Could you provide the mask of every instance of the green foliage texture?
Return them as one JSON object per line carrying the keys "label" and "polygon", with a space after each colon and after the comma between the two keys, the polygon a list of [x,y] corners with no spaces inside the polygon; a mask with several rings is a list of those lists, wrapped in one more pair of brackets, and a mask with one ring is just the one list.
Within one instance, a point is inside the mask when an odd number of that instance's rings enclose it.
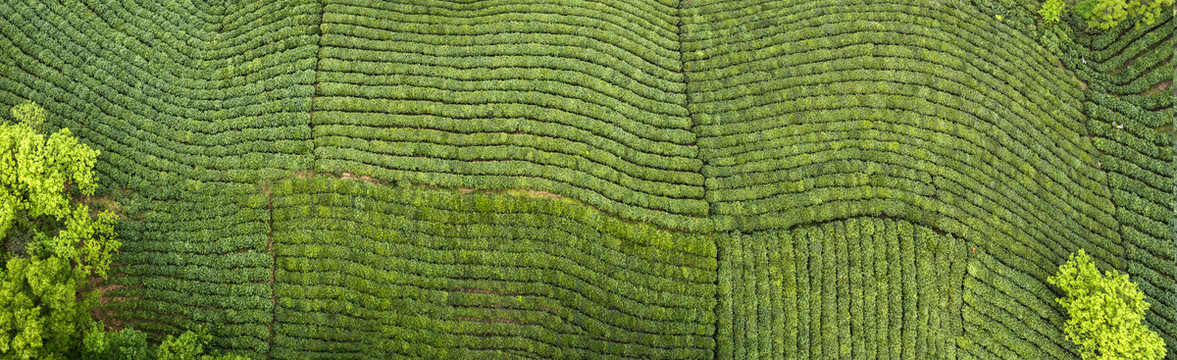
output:
{"label": "green foliage texture", "polygon": [[82,279],[73,272],[68,262],[58,258],[41,259],[31,258],[15,258],[8,261],[4,272],[0,273],[0,358],[31,359],[66,359],[65,355],[81,342],[80,330],[91,321],[88,310],[95,300],[92,296],[83,296],[80,302],[77,298],[78,285]]}
{"label": "green foliage texture", "polygon": [[[260,359],[363,358],[831,358],[1072,359],[1078,356],[1064,332],[1065,311],[1054,300],[1062,293],[1045,281],[1077,248],[1084,248],[1097,263],[1128,273],[1150,305],[1143,317],[1177,359],[1177,268],[1173,230],[1173,97],[1158,86],[1172,80],[1172,15],[1165,10],[1152,25],[1128,29],[1136,9],[1155,5],[1123,0],[1123,22],[1106,32],[1076,31],[1085,19],[1060,12],[1057,26],[1033,27],[1042,3],[1012,0],[690,0],[494,0],[323,0],[159,1],[0,0],[0,118],[29,98],[55,114],[40,127],[69,129],[101,154],[94,165],[100,191],[126,189],[120,240],[109,296],[138,300],[109,303],[110,316],[141,330],[152,344],[205,325],[213,336],[206,348]],[[278,181],[293,171],[356,179]],[[522,188],[558,199],[521,199],[507,193]],[[1074,4],[1074,13],[1091,12],[1096,0]]]}
{"label": "green foliage texture", "polygon": [[1173,7],[1174,0],[1086,0],[1076,4],[1076,11],[1085,19],[1090,27],[1105,30],[1112,28],[1130,17],[1139,18],[1136,25],[1152,25],[1161,15],[1163,10]]}
{"label": "green foliage texture", "polygon": [[1062,12],[1066,5],[1063,0],[1047,0],[1043,2],[1042,8],[1038,12],[1043,18],[1046,23],[1049,24],[1057,23]]}
{"label": "green foliage texture", "polygon": [[83,339],[82,360],[91,360],[117,359],[124,360],[148,360],[152,354],[147,342],[147,335],[143,332],[132,328],[128,328],[117,331],[106,331],[100,323],[93,323],[85,333]]}
{"label": "green foliage texture", "polygon": [[147,334],[142,331],[131,328],[126,328],[119,331],[106,331],[99,323],[94,323],[85,333],[80,358],[84,360],[106,360],[110,359],[129,360],[243,360],[247,357],[235,355],[227,355],[215,356],[203,353],[212,337],[205,331],[186,331],[178,336],[169,335],[157,346],[148,343]]}
{"label": "green foliage texture", "polygon": [[1067,295],[1057,300],[1066,310],[1070,318],[1066,323],[1066,337],[1078,346],[1083,360],[1152,360],[1164,358],[1166,353],[1163,340],[1143,323],[1145,313],[1151,305],[1144,300],[1144,294],[1128,279],[1128,275],[1112,270],[1101,276],[1090,256],[1081,248],[1071,259],[1060,267],[1057,275],[1050,277],[1048,281],[1062,289]]}
{"label": "green foliage texture", "polygon": [[105,277],[113,253],[121,245],[114,237],[114,213],[106,210],[92,217],[89,205],[75,202],[70,190],[75,190],[82,196],[92,196],[95,189],[95,179],[93,171],[99,152],[83,144],[65,128],[47,137],[37,131],[44,126],[46,111],[34,103],[28,102],[11,108],[17,124],[0,124],[0,233],[7,241],[16,232],[23,233],[30,241],[26,244],[29,254],[45,258],[56,257],[75,262],[83,271]]}
{"label": "green foliage texture", "polygon": [[176,337],[169,335],[161,343],[157,349],[155,359],[162,360],[243,360],[247,357],[236,355],[228,355],[214,356],[204,354],[205,348],[212,338],[206,331],[201,330],[196,332],[191,331],[187,331]]}

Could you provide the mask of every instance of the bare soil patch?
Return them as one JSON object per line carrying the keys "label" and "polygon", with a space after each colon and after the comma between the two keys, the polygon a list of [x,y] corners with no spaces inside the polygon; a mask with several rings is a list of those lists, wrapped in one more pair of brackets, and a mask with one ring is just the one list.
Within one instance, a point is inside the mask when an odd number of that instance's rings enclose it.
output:
{"label": "bare soil patch", "polygon": [[342,172],[339,179],[350,180],[358,179],[371,184],[381,184],[382,182],[378,180],[368,176],[358,176],[358,177],[353,174],[349,172]]}
{"label": "bare soil patch", "polygon": [[124,288],[124,285],[116,284],[110,284],[99,286],[95,286],[104,279],[95,277],[90,279],[87,289],[98,292],[99,306],[91,307],[88,311],[92,317],[104,325],[106,329],[114,331],[121,331],[126,325],[122,320],[111,316],[111,311],[106,309],[106,306],[111,303],[118,303],[128,301],[138,301],[139,297],[116,297],[106,295],[110,291]]}
{"label": "bare soil patch", "polygon": [[475,317],[459,316],[455,320],[462,321],[468,321],[488,323],[492,323],[496,322],[503,323],[508,323],[518,325],[523,325],[524,323],[520,321],[512,319],[501,318],[485,319]]}
{"label": "bare soil patch", "polygon": [[508,294],[486,289],[461,288],[457,289],[451,289],[447,291],[454,292],[460,292],[475,293],[492,295],[503,296],[514,296],[517,294]]}
{"label": "bare soil patch", "polygon": [[[1153,86],[1149,89],[1144,91],[1139,94],[1141,96],[1152,96],[1172,87],[1173,80],[1167,80]],[[1174,95],[1177,96],[1177,89],[1175,89]]]}
{"label": "bare soil patch", "polygon": [[512,190],[508,190],[508,194],[513,195],[519,195],[532,197],[537,198],[560,199],[564,196],[548,192],[522,189],[514,189]]}
{"label": "bare soil patch", "polygon": [[381,180],[367,176],[357,176],[353,173],[349,172],[343,172],[337,176],[332,173],[319,172],[312,170],[305,170],[301,171],[295,172],[292,174],[299,179],[317,176],[321,176],[332,177],[344,180],[358,180],[377,185],[384,184]]}

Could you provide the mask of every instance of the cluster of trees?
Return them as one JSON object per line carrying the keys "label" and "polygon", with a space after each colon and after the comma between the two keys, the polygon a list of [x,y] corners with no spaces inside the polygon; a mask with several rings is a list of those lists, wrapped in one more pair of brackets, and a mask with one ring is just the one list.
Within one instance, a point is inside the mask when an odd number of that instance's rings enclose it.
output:
{"label": "cluster of trees", "polygon": [[[1173,7],[1174,0],[1083,0],[1074,4],[1074,12],[1085,20],[1090,28],[1105,30],[1116,26],[1129,18],[1138,18],[1136,25],[1151,25],[1161,15],[1163,10]],[[1057,23],[1067,4],[1062,0],[1046,0],[1039,12],[1046,23]]]}
{"label": "cluster of trees", "polygon": [[11,109],[16,123],[0,123],[0,244],[0,259],[4,262],[0,277],[0,358],[29,359],[236,359],[230,355],[215,357],[203,354],[203,348],[211,338],[203,332],[186,332],[178,337],[169,336],[158,346],[148,344],[144,333],[131,329],[109,332],[91,317],[89,310],[98,305],[97,292],[86,288],[91,278],[107,276],[113,254],[122,244],[115,239],[114,224],[118,216],[109,209],[101,211],[92,210],[85,200],[94,194],[95,178],[92,170],[99,152],[81,143],[64,128],[47,137],[41,133],[45,130],[46,110],[29,101]]}

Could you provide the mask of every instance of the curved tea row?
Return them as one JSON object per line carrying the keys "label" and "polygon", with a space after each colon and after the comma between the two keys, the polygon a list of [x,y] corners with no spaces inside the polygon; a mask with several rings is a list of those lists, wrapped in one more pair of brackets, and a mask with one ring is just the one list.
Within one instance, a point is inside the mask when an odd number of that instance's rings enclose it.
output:
{"label": "curved tea row", "polygon": [[416,1],[410,3],[337,0],[325,4],[313,121],[317,171],[346,171],[387,181],[456,188],[543,190],[571,197],[618,216],[683,229],[710,231],[699,161],[685,104],[686,98],[679,59],[676,8],[670,2],[613,0],[593,2],[567,1],[540,4],[521,0],[503,0],[474,2]]}
{"label": "curved tea row", "polygon": [[[213,329],[216,348],[259,358],[509,357],[764,358],[1071,358],[1054,289],[1044,281],[1076,248],[1085,248],[1106,268],[1126,269],[1154,305],[1146,319],[1177,347],[1173,213],[1173,159],[1171,75],[1172,14],[1164,14],[1154,26],[1075,35],[1056,54],[1039,44],[1024,3],[1003,12],[998,3],[952,7],[895,0],[830,2],[617,0],[540,2],[520,0],[53,1],[0,1],[0,111],[30,98],[51,110],[53,127],[67,127],[102,153],[97,168],[105,191],[127,207],[110,308],[115,318],[158,337],[203,325]],[[309,176],[314,172],[375,180],[379,185]]]}
{"label": "curved tea row", "polygon": [[[968,356],[1007,358],[1067,358],[1073,355],[1063,335],[1054,298],[1060,295],[1044,281],[1076,249],[1085,248],[1106,266],[1168,273],[1173,260],[1154,256],[1172,252],[1171,240],[1146,258],[1133,254],[1115,199],[1117,178],[1101,169],[1100,151],[1084,118],[1086,96],[1036,40],[1037,35],[974,9],[892,2],[787,2],[731,1],[695,3],[684,8],[683,54],[688,73],[688,107],[695,120],[707,191],[717,229],[757,234],[864,216],[889,216],[950,234],[968,244],[972,255],[963,293],[963,335],[971,341],[957,349]],[[1172,322],[1166,314],[1149,318],[1163,333]],[[1163,291],[1149,291],[1153,303],[1169,302]],[[902,354],[924,353],[903,347]],[[748,304],[731,303],[736,310]]]}
{"label": "curved tea row", "polygon": [[1172,106],[1172,89],[1170,84],[1167,92],[1161,90],[1160,84],[1173,81],[1174,73],[1172,59],[1174,19],[1172,12],[1163,11],[1153,24],[1137,27],[1134,21],[1126,21],[1114,28],[1094,34],[1073,35],[1073,44],[1064,44],[1063,50],[1067,55],[1063,60],[1069,68],[1074,69],[1078,77],[1089,84],[1093,91],[1132,98],[1141,97],[1157,97],[1156,101],[1166,101],[1168,107]]}
{"label": "curved tea row", "polygon": [[261,179],[275,174],[310,168],[311,149],[309,115],[321,6],[315,1],[227,2],[220,4],[197,1],[70,1],[52,2],[16,0],[0,2],[0,86],[0,103],[6,118],[8,106],[30,99],[50,109],[52,127],[67,127],[90,146],[102,152],[96,167],[104,192],[123,203],[128,220],[118,226],[122,246],[106,296],[117,300],[107,307],[120,324],[147,331],[153,340],[200,326],[213,330],[215,347],[261,359],[268,353],[273,309],[270,282],[273,260],[267,251],[268,217],[266,198],[255,186]]}
{"label": "curved tea row", "polygon": [[374,185],[332,178],[317,177],[277,183],[274,194],[273,229],[276,270],[274,292],[277,301],[272,359],[426,357],[474,358],[521,357],[570,358],[710,358],[714,349],[716,249],[712,236],[674,234],[644,225],[629,224],[567,200],[473,193],[465,195],[454,192]]}
{"label": "curved tea row", "polygon": [[1172,60],[1174,18],[1172,13],[1163,12],[1153,25],[1136,27],[1134,22],[1127,22],[1105,32],[1075,36],[1073,42],[1064,47],[1068,55],[1064,60],[1089,87],[1084,105],[1089,133],[1099,153],[1100,167],[1106,172],[1127,262],[1126,272],[1138,283],[1152,307],[1146,317],[1151,327],[1160,331],[1170,353],[1177,353],[1177,267],[1173,260],[1177,252],[1172,225],[1174,214],[1174,143],[1173,130],[1174,114],[1172,84],[1174,73]]}
{"label": "curved tea row", "polygon": [[284,170],[309,169],[310,140],[309,115],[317,42],[318,2],[307,1],[229,3],[228,7],[196,2],[177,2],[167,6],[157,2],[91,2],[73,1],[45,6],[39,1],[21,0],[0,3],[0,44],[6,49],[0,73],[0,102],[11,105],[25,99],[36,101],[57,115],[52,120],[55,126],[70,128],[91,146],[102,151],[97,171],[106,182],[138,190],[170,185],[186,179],[224,183],[253,183]]}

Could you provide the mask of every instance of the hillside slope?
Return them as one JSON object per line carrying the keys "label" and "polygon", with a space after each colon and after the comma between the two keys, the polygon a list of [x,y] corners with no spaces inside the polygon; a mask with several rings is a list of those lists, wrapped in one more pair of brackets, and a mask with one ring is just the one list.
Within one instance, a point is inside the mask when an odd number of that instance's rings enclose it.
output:
{"label": "hillside slope", "polygon": [[1177,359],[1177,241],[1174,235],[1173,14],[1165,13],[1156,25],[1086,34],[1073,16],[1064,27],[1037,28],[1034,3],[1011,2],[606,0],[541,2],[516,0],[51,1],[0,1],[0,118],[8,120],[8,107],[30,99],[50,109],[52,127],[67,127],[101,153],[97,167],[104,194],[124,205],[117,275],[107,282],[108,324],[146,329],[154,339],[205,324],[214,330],[216,347],[260,359],[425,357],[848,358],[932,358],[1070,359],[1078,356],[1061,331],[1065,317],[1046,278],[1075,250],[1083,247],[1105,268],[1127,271],[1153,304],[1147,318]]}

